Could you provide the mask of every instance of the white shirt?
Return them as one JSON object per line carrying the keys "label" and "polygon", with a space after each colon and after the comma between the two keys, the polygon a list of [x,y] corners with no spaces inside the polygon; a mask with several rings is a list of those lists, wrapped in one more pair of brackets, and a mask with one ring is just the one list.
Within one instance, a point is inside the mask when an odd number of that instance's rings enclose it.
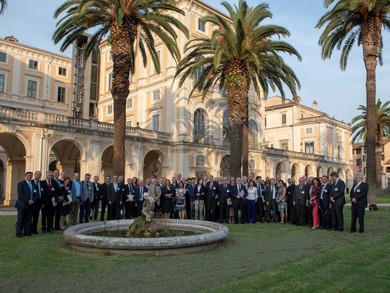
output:
{"label": "white shirt", "polygon": [[251,188],[253,189],[249,188],[248,187],[247,193],[247,197],[245,197],[249,200],[256,200],[257,198],[257,188],[255,187]]}

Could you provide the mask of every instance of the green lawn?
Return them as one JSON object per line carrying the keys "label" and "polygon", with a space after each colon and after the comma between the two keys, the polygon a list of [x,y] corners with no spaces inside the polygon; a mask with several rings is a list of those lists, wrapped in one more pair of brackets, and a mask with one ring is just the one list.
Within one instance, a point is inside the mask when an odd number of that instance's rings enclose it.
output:
{"label": "green lawn", "polygon": [[[215,250],[201,253],[176,256],[154,257],[121,257],[86,255],[71,251],[63,244],[62,233],[41,234],[21,239],[16,238],[14,228],[16,216],[0,216],[0,257],[1,261],[0,278],[2,292],[160,292],[358,292],[389,292],[390,284],[390,208],[382,208],[377,212],[366,212],[366,233],[362,234],[339,233],[278,224],[231,225],[228,239]],[[350,213],[348,208],[345,208],[346,231],[349,230]]]}
{"label": "green lawn", "polygon": [[386,195],[377,196],[377,203],[390,203],[390,194],[386,194]]}

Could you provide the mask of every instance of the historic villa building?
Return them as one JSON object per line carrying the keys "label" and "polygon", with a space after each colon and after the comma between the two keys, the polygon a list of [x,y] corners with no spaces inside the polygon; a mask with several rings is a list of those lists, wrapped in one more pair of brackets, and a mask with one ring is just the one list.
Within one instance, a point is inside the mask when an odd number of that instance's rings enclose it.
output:
{"label": "historic villa building", "polygon": [[[13,204],[16,199],[16,185],[26,170],[44,170],[57,168],[72,176],[75,171],[102,176],[112,173],[113,141],[113,106],[111,94],[112,64],[109,45],[103,41],[86,63],[81,59],[83,47],[87,37],[82,37],[75,43],[72,58],[63,56],[21,44],[14,38],[0,39],[0,193],[5,197],[4,204]],[[188,176],[199,176],[206,173],[216,176],[229,174],[229,133],[227,125],[227,100],[217,89],[202,101],[200,94],[188,99],[194,80],[188,79],[182,88],[178,88],[178,80],[174,80],[176,69],[175,63],[165,47],[157,41],[162,73],[157,74],[150,62],[145,69],[140,60],[131,79],[130,94],[127,100],[126,177],[135,176],[142,178],[152,175],[170,177],[176,172]],[[266,98],[250,93],[250,142],[250,172],[256,175],[272,177],[279,175],[284,179],[291,177],[296,179],[301,175],[318,176],[337,169],[347,182],[347,188],[352,186],[352,147],[350,143],[350,125],[331,118],[318,110],[316,103],[311,107],[304,106],[300,101],[283,100],[279,97]],[[178,2],[187,15],[178,17],[190,30],[190,35],[211,35],[212,29],[199,20],[210,11],[220,13],[198,0]],[[181,33],[177,40],[182,50],[187,40]]]}

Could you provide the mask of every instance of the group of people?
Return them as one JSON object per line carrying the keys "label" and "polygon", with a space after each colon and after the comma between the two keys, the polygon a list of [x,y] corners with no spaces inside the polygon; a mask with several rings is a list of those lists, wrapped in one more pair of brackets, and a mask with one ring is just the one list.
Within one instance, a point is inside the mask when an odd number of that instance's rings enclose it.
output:
{"label": "group of people", "polygon": [[[320,178],[301,176],[297,185],[291,177],[287,181],[288,185],[278,177],[263,180],[261,176],[245,176],[236,178],[205,176],[201,178],[184,178],[178,173],[170,180],[166,178],[148,178],[144,181],[135,177],[125,180],[123,175],[106,176],[103,183],[99,183],[99,176],[91,178],[91,174],[86,173],[81,181],[79,173],[75,173],[72,179],[59,171],[47,171],[43,179],[40,171],[25,173],[25,179],[18,184],[18,199],[16,205],[18,212],[16,231],[16,237],[30,236],[38,233],[39,216],[41,215],[41,232],[46,233],[65,229],[66,225],[74,225],[99,220],[131,219],[140,216],[146,194],[155,200],[155,217],[203,220],[234,224],[243,223],[270,222],[283,224],[287,222],[298,225],[343,231],[344,225],[343,208],[345,204],[345,184],[338,176],[338,172],[332,172],[329,177],[324,175]],[[351,232],[356,232],[356,221],[359,220],[359,232],[364,232],[364,213],[367,202],[368,185],[363,182],[364,175],[360,173],[355,176],[356,181],[350,192],[352,207],[352,219]]]}

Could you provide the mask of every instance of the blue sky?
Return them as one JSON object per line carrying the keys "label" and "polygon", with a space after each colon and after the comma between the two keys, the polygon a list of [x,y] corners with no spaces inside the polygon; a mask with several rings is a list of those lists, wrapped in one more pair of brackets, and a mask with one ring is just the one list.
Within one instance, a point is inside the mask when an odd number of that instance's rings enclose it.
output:
{"label": "blue sky", "polygon": [[[286,40],[296,48],[302,56],[303,60],[299,63],[295,58],[285,57],[287,63],[293,68],[301,82],[302,87],[299,93],[303,104],[310,106],[315,99],[319,103],[319,110],[326,112],[332,117],[348,122],[359,113],[356,109],[360,104],[365,104],[365,71],[362,56],[362,47],[355,47],[350,55],[347,70],[341,71],[339,65],[339,52],[335,52],[331,60],[321,60],[321,49],[317,42],[322,31],[315,28],[317,21],[325,12],[322,0],[269,0],[264,2],[269,4],[273,17],[269,22],[286,27],[291,32],[291,36]],[[10,1],[4,15],[0,16],[0,37],[14,35],[21,43],[35,47],[59,53],[59,46],[54,45],[51,39],[55,26],[53,15],[54,11],[64,0],[14,0]],[[390,36],[389,31],[384,31],[384,66],[377,66],[377,98],[384,100],[390,100]],[[206,0],[207,4],[223,11],[220,1]],[[249,5],[257,5],[261,1],[253,0],[248,0]],[[63,54],[70,56],[69,50]],[[227,2],[234,3],[239,2],[228,0]]]}

